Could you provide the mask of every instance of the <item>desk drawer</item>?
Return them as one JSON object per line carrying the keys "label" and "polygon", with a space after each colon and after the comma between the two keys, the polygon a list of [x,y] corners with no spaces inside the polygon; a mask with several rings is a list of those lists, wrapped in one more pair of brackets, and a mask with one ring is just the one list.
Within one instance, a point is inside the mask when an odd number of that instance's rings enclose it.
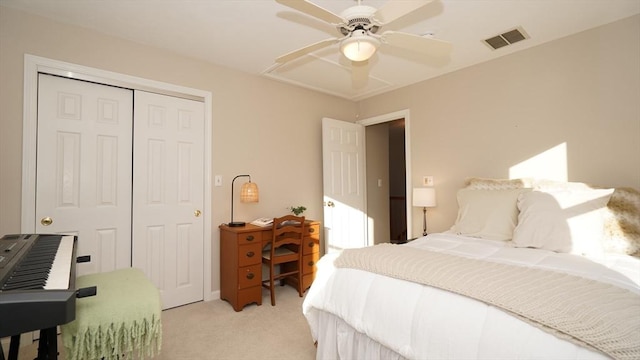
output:
{"label": "desk drawer", "polygon": [[238,289],[242,289],[254,286],[260,286],[261,282],[261,265],[254,265],[252,266],[242,267],[238,269]]}
{"label": "desk drawer", "polygon": [[319,224],[315,223],[316,224],[311,224],[306,227],[305,230],[305,236],[308,236],[317,239],[319,239],[320,235],[320,229]]}
{"label": "desk drawer", "polygon": [[303,255],[305,255],[319,252],[319,240],[308,237],[305,237],[303,241]]}
{"label": "desk drawer", "polygon": [[311,274],[315,273],[316,267],[317,262],[319,258],[319,253],[312,253],[314,254],[304,255],[303,257],[303,261],[302,266],[303,274]]}
{"label": "desk drawer", "polygon": [[238,266],[242,267],[252,265],[259,264],[261,263],[262,249],[261,243],[257,242],[257,243],[247,245],[239,246],[238,249]]}
{"label": "desk drawer", "polygon": [[254,231],[256,232],[252,232],[242,233],[238,234],[238,245],[251,244],[256,243],[260,244],[261,243],[262,235],[260,231]]}

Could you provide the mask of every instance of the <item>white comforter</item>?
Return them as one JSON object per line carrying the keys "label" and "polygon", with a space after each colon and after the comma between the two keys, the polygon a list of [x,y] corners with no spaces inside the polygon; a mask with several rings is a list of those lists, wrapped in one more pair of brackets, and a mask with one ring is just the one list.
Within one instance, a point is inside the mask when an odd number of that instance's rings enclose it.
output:
{"label": "white comforter", "polygon": [[[493,306],[439,289],[352,269],[332,267],[336,254],[323,256],[318,265],[317,276],[303,303],[303,311],[309,323],[313,337],[317,340],[320,326],[319,316],[323,311],[339,317],[356,330],[405,357],[412,359],[487,359],[543,358],[548,359],[600,359],[606,356],[557,337],[515,318]],[[560,254],[544,250],[511,248],[503,242],[464,237],[448,233],[427,235],[403,246],[419,248],[473,258],[560,271],[616,285],[640,294],[640,259],[619,255],[608,255],[597,258],[589,258],[568,254]]]}

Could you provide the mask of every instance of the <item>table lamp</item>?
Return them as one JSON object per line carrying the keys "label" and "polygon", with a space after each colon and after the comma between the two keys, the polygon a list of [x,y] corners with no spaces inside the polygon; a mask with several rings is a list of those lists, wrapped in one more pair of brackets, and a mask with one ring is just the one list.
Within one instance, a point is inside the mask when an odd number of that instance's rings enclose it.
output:
{"label": "table lamp", "polygon": [[242,177],[249,177],[249,181],[243,184],[240,191],[240,201],[244,203],[257,203],[259,200],[259,192],[258,188],[256,184],[251,182],[251,178],[250,175],[238,175],[232,180],[231,205],[231,222],[227,223],[229,227],[241,227],[247,224],[244,222],[237,222],[233,221],[234,190],[234,183],[237,178]]}
{"label": "table lamp", "polygon": [[423,207],[423,236],[427,235],[426,215],[426,211],[427,207],[436,207],[436,201],[435,188],[413,188],[413,206],[418,207]]}

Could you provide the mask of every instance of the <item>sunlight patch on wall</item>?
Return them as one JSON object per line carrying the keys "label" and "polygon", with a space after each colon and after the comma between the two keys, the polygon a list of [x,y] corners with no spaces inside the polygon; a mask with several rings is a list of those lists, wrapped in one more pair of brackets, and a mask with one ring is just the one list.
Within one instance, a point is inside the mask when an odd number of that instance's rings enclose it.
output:
{"label": "sunlight patch on wall", "polygon": [[524,178],[535,178],[562,181],[568,181],[567,152],[567,148],[566,143],[562,143],[513,166],[509,170],[509,179]]}
{"label": "sunlight patch on wall", "polygon": [[369,237],[368,242],[369,240],[369,244],[375,244],[375,221],[372,217],[368,216],[367,219],[367,233]]}

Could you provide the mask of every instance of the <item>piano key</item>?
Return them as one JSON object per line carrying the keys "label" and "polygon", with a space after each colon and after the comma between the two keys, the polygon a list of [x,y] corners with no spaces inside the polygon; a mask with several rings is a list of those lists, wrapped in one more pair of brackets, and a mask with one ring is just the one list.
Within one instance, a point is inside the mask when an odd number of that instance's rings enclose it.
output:
{"label": "piano key", "polygon": [[63,236],[60,241],[51,269],[44,288],[49,290],[54,289],[67,289],[69,286],[69,270],[73,259],[74,236]]}
{"label": "piano key", "polygon": [[9,284],[18,283],[19,283],[36,279],[40,279],[43,283],[46,281],[46,273],[36,272],[33,272],[29,273],[13,275]]}
{"label": "piano key", "polygon": [[5,291],[14,290],[21,289],[19,290],[36,289],[42,289],[45,282],[41,279],[29,279],[31,280],[27,280],[18,282],[14,282],[5,286],[3,289]]}

